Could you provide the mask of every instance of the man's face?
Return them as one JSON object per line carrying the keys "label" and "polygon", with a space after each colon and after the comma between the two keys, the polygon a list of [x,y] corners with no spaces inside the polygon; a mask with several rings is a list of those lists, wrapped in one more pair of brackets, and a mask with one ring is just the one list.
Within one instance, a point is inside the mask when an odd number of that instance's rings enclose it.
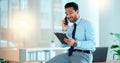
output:
{"label": "man's face", "polygon": [[76,21],[78,17],[79,11],[78,10],[76,11],[72,8],[74,7],[69,7],[65,9],[65,12],[66,16],[69,20],[69,21],[73,23],[76,22]]}

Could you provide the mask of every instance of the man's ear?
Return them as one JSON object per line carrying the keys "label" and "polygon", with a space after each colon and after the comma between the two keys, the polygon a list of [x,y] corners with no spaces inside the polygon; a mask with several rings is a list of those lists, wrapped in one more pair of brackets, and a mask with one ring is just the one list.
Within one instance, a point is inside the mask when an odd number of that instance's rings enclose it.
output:
{"label": "man's ear", "polygon": [[79,14],[79,10],[75,11],[78,13],[76,14]]}

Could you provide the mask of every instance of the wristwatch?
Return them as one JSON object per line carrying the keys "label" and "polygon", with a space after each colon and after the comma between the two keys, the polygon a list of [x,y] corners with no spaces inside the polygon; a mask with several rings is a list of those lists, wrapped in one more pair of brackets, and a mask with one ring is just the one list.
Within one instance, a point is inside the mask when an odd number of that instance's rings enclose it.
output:
{"label": "wristwatch", "polygon": [[77,43],[75,41],[73,45],[75,48],[77,45]]}

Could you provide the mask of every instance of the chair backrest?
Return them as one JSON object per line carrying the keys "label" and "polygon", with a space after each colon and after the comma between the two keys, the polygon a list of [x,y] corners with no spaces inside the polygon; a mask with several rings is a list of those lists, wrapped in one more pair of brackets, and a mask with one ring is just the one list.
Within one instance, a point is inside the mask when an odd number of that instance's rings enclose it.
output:
{"label": "chair backrest", "polygon": [[102,62],[106,61],[108,49],[108,47],[96,47],[96,50],[93,54],[93,62]]}

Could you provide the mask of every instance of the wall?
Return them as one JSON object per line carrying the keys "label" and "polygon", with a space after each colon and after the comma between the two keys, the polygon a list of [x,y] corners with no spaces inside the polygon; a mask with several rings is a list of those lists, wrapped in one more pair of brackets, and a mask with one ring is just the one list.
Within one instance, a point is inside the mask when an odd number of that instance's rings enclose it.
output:
{"label": "wall", "polygon": [[[120,16],[120,11],[119,13],[120,9],[120,3],[119,5],[120,0],[105,0],[105,7],[104,5],[103,8],[100,8],[99,17],[99,23],[100,27],[99,25],[100,29],[99,27],[100,31],[99,35],[100,39],[100,46],[106,46],[110,47],[111,43],[112,44],[114,43],[112,42],[114,38],[112,36],[111,37],[109,33],[111,32],[116,33],[120,33],[120,28],[119,30],[120,24],[119,26],[120,22],[120,18],[119,20]],[[108,60],[112,60],[112,54],[110,50],[109,49],[108,56],[107,60],[108,58]],[[104,2],[100,2],[103,3],[104,3]]]}

